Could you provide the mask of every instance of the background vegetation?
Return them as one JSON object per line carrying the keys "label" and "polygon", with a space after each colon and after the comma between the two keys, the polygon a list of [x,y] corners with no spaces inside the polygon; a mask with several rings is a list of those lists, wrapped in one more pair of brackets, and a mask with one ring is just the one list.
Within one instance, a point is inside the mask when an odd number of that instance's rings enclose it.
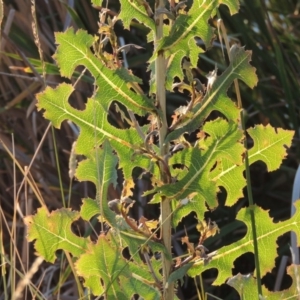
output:
{"label": "background vegetation", "polygon": [[[6,0],[4,4],[4,17],[1,28],[0,85],[0,138],[3,142],[0,146],[0,189],[1,251],[2,255],[0,291],[4,291],[2,299],[10,299],[10,290],[15,290],[19,279],[26,274],[35,260],[32,247],[25,239],[26,233],[21,216],[33,213],[40,205],[29,187],[22,183],[24,176],[13,167],[12,160],[7,150],[9,149],[22,167],[28,166],[34,157],[30,173],[50,210],[63,206],[63,198],[73,209],[78,209],[82,197],[93,197],[95,192],[92,186],[71,180],[69,176],[69,160],[72,144],[78,134],[77,129],[65,122],[60,131],[49,129],[48,122],[35,109],[35,94],[43,89],[44,83],[40,76],[43,68],[36,42],[32,13],[32,2],[28,0],[20,1]],[[251,167],[254,198],[256,203],[263,208],[270,210],[270,214],[277,221],[287,219],[290,214],[291,193],[299,158],[299,71],[299,45],[300,5],[298,1],[287,1],[245,0],[241,2],[240,13],[230,18],[226,7],[221,8],[221,15],[230,36],[253,51],[252,63],[256,68],[260,81],[254,91],[242,86],[242,98],[248,114],[247,126],[259,123],[295,130],[296,134],[289,156],[278,171],[267,173],[264,165],[257,163]],[[89,1],[52,1],[36,0],[35,10],[39,39],[45,64],[47,85],[54,86],[61,80],[51,57],[55,50],[54,31],[63,31],[70,26],[85,29],[94,35],[98,30],[98,9],[91,7]],[[76,299],[76,291],[79,287],[78,280],[74,278],[66,260],[62,258],[54,265],[49,265],[43,262],[32,278],[33,285],[46,299],[56,298],[59,292],[62,299]],[[129,67],[143,79],[143,89],[147,92],[149,79],[146,67],[153,45],[146,43],[146,29],[139,24],[133,23],[130,31],[124,31],[120,22],[116,24],[116,33],[128,43],[138,44],[144,48],[128,52]],[[217,63],[220,70],[224,69],[221,47],[218,40],[215,40],[216,47],[201,56],[199,68],[195,71],[202,82],[207,80],[205,76]],[[221,206],[212,213],[207,214],[206,218],[213,218],[220,228],[234,219],[237,209],[248,203],[246,194],[234,207]],[[211,271],[204,274],[203,283],[206,291],[222,299],[239,299],[235,291],[226,285],[215,287],[211,286],[215,274]],[[277,267],[262,280],[270,289],[274,287],[281,255],[290,255],[289,248],[290,238],[287,233],[278,240],[278,256]],[[84,109],[84,101],[93,91],[92,85],[87,81],[79,85],[72,99],[72,105],[80,109]],[[253,271],[254,263],[252,255],[245,255],[236,261],[233,274],[240,272],[245,274]],[[183,299],[197,299],[196,283],[190,278],[179,291]],[[169,94],[167,101],[170,111],[186,102],[187,98],[174,94]],[[186,218],[178,233],[186,227],[192,239],[196,221],[192,218]],[[112,15],[117,14],[119,10],[118,0],[109,0],[109,6]],[[282,282],[281,289],[289,287],[291,280],[287,275]],[[111,189],[109,199],[118,198],[120,191]],[[112,122],[118,123],[119,116],[117,111],[112,111]],[[80,223],[73,230],[83,235],[85,230]],[[145,209],[144,214],[150,218],[156,208]],[[235,239],[243,232],[235,232],[230,238]],[[174,245],[180,251],[181,243],[175,240]],[[40,150],[38,144],[44,138]],[[229,241],[218,240],[218,243],[225,243]],[[217,28],[216,20],[212,21]],[[220,193],[220,204],[223,199]],[[146,180],[142,184],[149,184]]]}

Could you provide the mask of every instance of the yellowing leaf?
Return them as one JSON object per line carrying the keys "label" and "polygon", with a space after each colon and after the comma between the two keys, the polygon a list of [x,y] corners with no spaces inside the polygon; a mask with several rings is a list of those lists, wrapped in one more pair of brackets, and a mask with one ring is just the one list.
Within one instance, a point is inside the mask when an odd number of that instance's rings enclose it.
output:
{"label": "yellowing leaf", "polygon": [[68,251],[74,256],[78,257],[87,250],[87,246],[90,241],[89,239],[80,237],[74,234],[71,229],[72,222],[78,220],[80,216],[78,212],[63,208],[49,213],[45,207],[40,207],[35,216],[28,216],[23,220],[28,227],[28,240],[31,241],[36,240],[34,244],[37,252],[41,256],[47,261],[54,263],[55,259],[55,252],[62,249]]}
{"label": "yellowing leaf", "polygon": [[143,281],[144,276],[138,273],[144,272],[144,268],[140,267],[139,269],[133,267],[134,272],[132,272],[131,267],[132,264],[121,256],[121,249],[119,249],[119,245],[110,234],[106,235],[100,235],[98,241],[95,245],[90,244],[87,253],[82,255],[76,263],[76,268],[79,275],[85,278],[85,285],[91,289],[94,295],[103,295],[107,299],[122,299],[126,300],[130,299],[134,294],[138,294],[146,300],[159,299],[159,291],[152,286],[150,282]]}

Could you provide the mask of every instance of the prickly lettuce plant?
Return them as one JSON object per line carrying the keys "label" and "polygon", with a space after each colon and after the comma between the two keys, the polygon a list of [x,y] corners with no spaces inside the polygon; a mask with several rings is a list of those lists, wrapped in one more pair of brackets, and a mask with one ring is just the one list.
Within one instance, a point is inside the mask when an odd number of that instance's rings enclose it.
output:
{"label": "prickly lettuce plant", "polygon": [[[79,181],[91,181],[96,185],[96,199],[85,198],[79,212],[64,208],[50,212],[44,207],[40,208],[35,215],[26,217],[29,241],[35,241],[35,250],[48,261],[55,262],[55,252],[60,249],[70,253],[74,258],[76,271],[92,294],[102,296],[106,299],[130,299],[135,293],[145,299],[176,299],[175,290],[186,274],[193,277],[210,268],[219,269],[214,285],[223,283],[231,277],[234,260],[246,252],[255,252],[261,262],[257,267],[262,275],[272,269],[276,255],[276,239],[285,232],[293,230],[299,235],[300,218],[299,208],[291,219],[275,224],[267,212],[254,205],[241,209],[236,218],[236,223],[244,223],[248,229],[246,235],[236,242],[211,252],[205,246],[205,241],[211,237],[217,238],[222,229],[213,221],[204,221],[204,213],[218,206],[217,196],[221,186],[227,192],[226,205],[233,206],[243,195],[243,188],[250,182],[243,175],[252,163],[263,160],[269,171],[277,170],[286,155],[286,147],[291,145],[293,132],[260,125],[245,131],[242,108],[226,95],[228,90],[239,79],[252,88],[258,83],[255,69],[250,63],[252,53],[236,45],[228,48],[229,65],[223,73],[218,73],[216,69],[207,74],[208,82],[204,84],[194,77],[192,70],[197,66],[199,55],[211,46],[215,31],[209,22],[217,13],[218,5],[225,4],[232,14],[238,13],[239,0],[194,0],[189,8],[185,2],[156,0],[154,8],[144,0],[120,0],[121,8],[119,16],[112,18],[106,15],[107,9],[100,13],[99,36],[92,36],[82,30],[75,31],[71,28],[55,34],[57,49],[54,56],[62,76],[71,79],[77,66],[83,66],[94,79],[95,93],[87,100],[85,109],[80,111],[69,105],[69,98],[77,87],[69,83],[63,83],[54,88],[47,87],[38,97],[38,110],[44,110],[44,115],[57,129],[65,119],[73,122],[81,129],[76,145],[76,153],[86,158],[77,165],[76,176]],[[133,45],[120,46],[114,31],[114,24],[120,20],[128,30],[132,22],[140,22],[149,29],[148,41],[154,43],[154,51],[148,65],[151,75],[149,96],[141,88],[141,80],[122,64],[120,53]],[[160,214],[156,220],[148,220],[142,217],[137,221],[129,216],[135,201],[133,191],[137,167],[150,175],[152,187],[143,195],[152,195],[151,203],[160,203]],[[172,231],[184,217],[194,212],[198,220],[199,242],[193,245],[187,235],[181,239],[187,246],[188,252],[185,258],[176,258],[172,250]],[[79,237],[71,231],[72,223],[80,218],[87,221],[97,218],[103,227],[95,243],[89,237]],[[258,299],[258,293],[268,296],[272,293],[261,288],[254,278],[240,276],[231,278],[230,284],[243,294],[242,286],[252,291],[250,299]],[[188,105],[177,108],[172,114],[172,122],[167,121],[166,91],[189,92]],[[121,170],[124,183],[120,199],[108,199],[108,186],[117,186],[117,169]],[[116,104],[126,129],[112,125],[108,118],[112,103]],[[197,140],[189,143],[187,135],[196,132]],[[247,150],[246,133],[253,142],[253,146]],[[149,123],[139,123],[139,117],[147,116]],[[130,257],[122,255],[125,248],[129,249]],[[108,43],[112,51],[106,52],[104,45]],[[102,1],[93,0],[93,4],[100,6]],[[210,117],[217,110],[218,118]],[[286,296],[290,296],[293,291],[288,290]]]}

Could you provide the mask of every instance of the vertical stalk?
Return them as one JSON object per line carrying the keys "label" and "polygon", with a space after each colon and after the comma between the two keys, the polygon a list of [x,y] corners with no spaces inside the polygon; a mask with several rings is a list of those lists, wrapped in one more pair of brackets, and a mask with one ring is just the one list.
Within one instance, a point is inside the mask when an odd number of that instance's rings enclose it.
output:
{"label": "vertical stalk", "polygon": [[[254,209],[254,202],[252,192],[250,171],[250,167],[248,155],[248,148],[246,134],[246,127],[244,114],[244,110],[242,105],[242,101],[239,88],[238,81],[236,78],[234,81],[234,85],[237,97],[237,101],[238,107],[241,111],[240,115],[241,119],[239,124],[244,133],[245,139],[244,138],[245,154],[245,158],[244,160],[246,173],[247,189],[249,203],[252,233],[254,250],[254,254],[256,273],[258,294],[262,297],[262,289],[261,280],[260,265],[259,256],[257,235],[256,228],[256,223]],[[230,52],[230,48],[225,26],[224,25],[222,20],[218,14],[219,19],[219,23],[222,31],[224,40],[228,55],[229,61],[231,61]]]}
{"label": "vertical stalk", "polygon": [[[168,151],[168,144],[164,143],[168,128],[166,114],[166,92],[165,88],[166,68],[166,62],[163,50],[158,52],[155,64],[156,99],[162,114],[162,116],[159,133],[159,140],[160,154],[163,158],[167,157]],[[171,254],[171,218],[170,220],[171,210],[170,201],[162,196],[161,201],[161,237],[167,251]],[[162,254],[163,276],[163,300],[174,300],[174,284],[167,285],[168,279],[171,271],[172,263],[164,254]],[[155,47],[157,47],[158,42],[163,36],[163,14],[159,14],[156,18]],[[160,167],[161,179],[164,184],[168,183],[168,179],[164,170],[165,166],[160,162]],[[164,0],[156,0],[156,10],[165,7]]]}

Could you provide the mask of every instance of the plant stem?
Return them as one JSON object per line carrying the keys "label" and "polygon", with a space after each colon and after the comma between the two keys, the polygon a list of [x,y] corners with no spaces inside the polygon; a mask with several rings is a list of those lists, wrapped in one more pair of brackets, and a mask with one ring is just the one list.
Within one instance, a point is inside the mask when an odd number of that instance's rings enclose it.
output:
{"label": "plant stem", "polygon": [[[255,266],[256,270],[257,285],[258,293],[259,295],[263,296],[262,291],[261,279],[260,266],[259,255],[258,244],[256,228],[256,225],[254,209],[254,204],[252,192],[251,181],[250,173],[249,160],[248,156],[247,141],[245,137],[244,145],[246,150],[245,153],[245,166],[246,172],[247,190],[249,203],[250,213],[252,232],[253,241]],[[242,110],[241,113],[241,122],[244,133],[245,131],[245,136],[246,136],[245,121],[244,114],[244,110]]]}
{"label": "plant stem", "polygon": [[[155,64],[156,99],[160,109],[162,117],[159,132],[159,138],[160,154],[162,158],[167,157],[168,151],[168,144],[164,143],[168,128],[166,114],[166,93],[165,88],[166,66],[166,62],[163,51],[159,51]],[[171,253],[171,218],[170,220],[171,210],[170,201],[163,196],[161,199],[161,233],[163,244],[165,245],[167,252]],[[174,300],[174,284],[167,285],[167,283],[171,272],[172,262],[162,253],[163,277],[163,300]],[[157,47],[158,42],[163,36],[163,14],[159,14],[156,19],[155,47]],[[161,180],[166,184],[169,180],[167,175],[166,177],[165,167],[164,163],[160,163]],[[164,0],[156,0],[156,10],[165,7]]]}
{"label": "plant stem", "polygon": [[[236,90],[238,108],[241,110],[240,117],[240,127],[243,131],[245,136],[244,144],[245,148],[245,157],[244,161],[246,173],[247,189],[249,203],[251,223],[253,242],[255,263],[257,283],[258,294],[262,296],[261,276],[260,269],[259,255],[258,246],[255,217],[254,208],[254,203],[253,199],[251,183],[250,168],[248,154],[248,148],[246,134],[246,127],[245,122],[244,111],[242,106],[242,102],[241,98],[240,91],[237,79],[235,79],[234,82],[235,92]],[[221,27],[222,32],[229,59],[231,62],[230,52],[230,48],[225,26],[224,25],[222,20],[218,14],[219,19],[219,23]]]}

